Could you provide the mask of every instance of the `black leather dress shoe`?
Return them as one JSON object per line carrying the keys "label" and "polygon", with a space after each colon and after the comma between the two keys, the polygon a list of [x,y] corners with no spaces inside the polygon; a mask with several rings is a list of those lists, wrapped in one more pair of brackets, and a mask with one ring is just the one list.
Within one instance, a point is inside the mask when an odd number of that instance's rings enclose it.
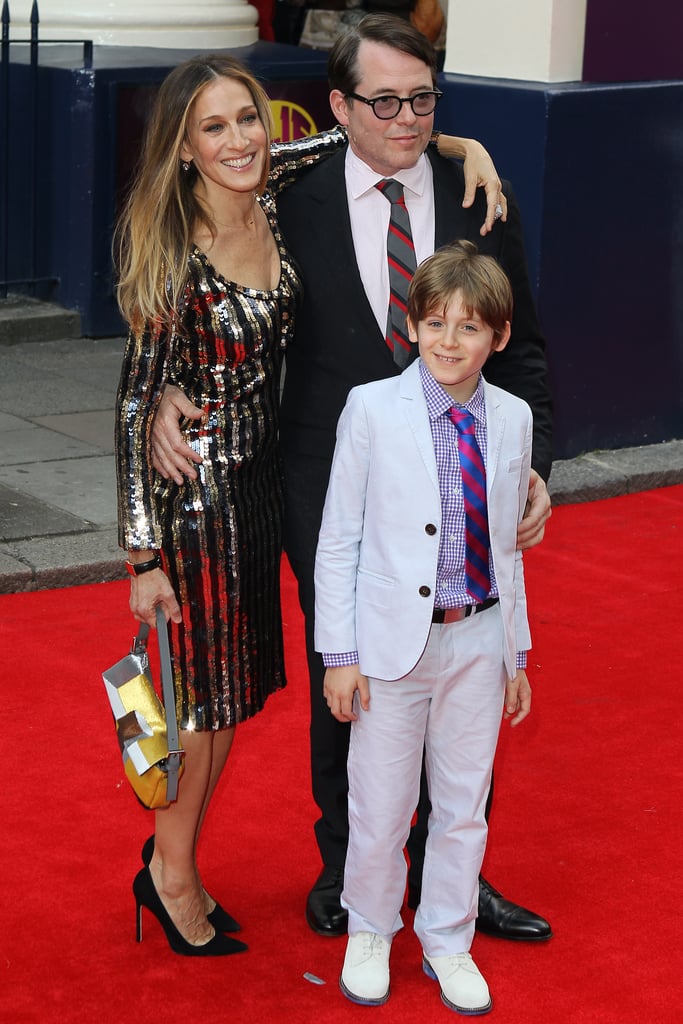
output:
{"label": "black leather dress shoe", "polygon": [[533,912],[506,899],[480,875],[479,887],[478,917],[476,923],[477,930],[489,936],[519,941],[543,941],[552,938],[552,932],[549,922]]}
{"label": "black leather dress shoe", "polygon": [[343,886],[343,868],[324,866],[307,898],[306,909],[306,919],[309,926],[316,933],[323,936],[336,937],[346,935],[348,923],[348,913],[341,905],[340,899]]}
{"label": "black leather dress shoe", "polygon": [[[486,879],[480,876],[479,885],[478,917],[476,923],[477,930],[489,936],[518,941],[543,941],[552,938],[552,931],[548,921],[528,910],[506,899],[488,883]],[[408,906],[413,910],[417,909],[420,899],[420,889],[413,883],[408,884]]]}

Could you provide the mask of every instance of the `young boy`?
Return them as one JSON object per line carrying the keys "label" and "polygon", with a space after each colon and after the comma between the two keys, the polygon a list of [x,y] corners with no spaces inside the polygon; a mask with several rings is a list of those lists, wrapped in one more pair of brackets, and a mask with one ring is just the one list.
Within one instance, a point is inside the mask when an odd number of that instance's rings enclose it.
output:
{"label": "young boy", "polygon": [[513,299],[507,278],[493,258],[479,255],[473,243],[459,242],[438,251],[417,269],[408,296],[408,329],[421,357],[399,376],[352,389],[341,417],[316,559],[316,645],[328,666],[323,691],[335,718],[352,722],[348,767],[350,832],[342,900],[349,913],[349,938],[339,985],[345,995],[357,1004],[380,1005],[389,998],[389,956],[392,939],[402,926],[400,914],[406,883],[405,844],[418,795],[423,749],[432,805],[420,903],[413,924],[423,950],[423,970],[440,984],[442,1001],[452,1009],[465,1014],[486,1014],[492,1005],[488,987],[469,954],[477,910],[477,882],[486,842],[485,806],[502,712],[517,725],[530,711],[531,692],[524,668],[530,642],[521,558],[515,539],[527,496],[532,436],[532,413],[523,401],[485,382],[480,370],[492,352],[503,350],[509,338]]}

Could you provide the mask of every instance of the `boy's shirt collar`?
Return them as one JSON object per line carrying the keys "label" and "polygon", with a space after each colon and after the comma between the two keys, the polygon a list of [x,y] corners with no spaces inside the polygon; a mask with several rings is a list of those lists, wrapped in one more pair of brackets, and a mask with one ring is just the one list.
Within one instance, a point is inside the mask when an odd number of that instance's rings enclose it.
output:
{"label": "boy's shirt collar", "polygon": [[455,401],[433,377],[420,358],[419,367],[420,377],[427,404],[429,419],[433,420],[448,412],[453,406],[463,408],[470,412],[478,424],[485,424],[485,405],[483,383],[483,378],[480,371],[477,386],[473,395],[464,405]]}

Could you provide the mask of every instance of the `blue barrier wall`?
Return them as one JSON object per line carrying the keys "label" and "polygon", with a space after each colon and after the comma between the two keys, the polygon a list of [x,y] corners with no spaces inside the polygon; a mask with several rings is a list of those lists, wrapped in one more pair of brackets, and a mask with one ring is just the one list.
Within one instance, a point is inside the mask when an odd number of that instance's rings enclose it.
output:
{"label": "blue barrier wall", "polygon": [[[442,75],[443,99],[438,111],[437,127],[480,139],[489,147],[503,176],[512,181],[522,211],[530,270],[546,338],[556,404],[556,458],[566,458],[596,448],[613,448],[683,437],[683,325],[680,283],[683,277],[683,82],[601,85],[571,83],[558,86]],[[118,199],[136,157],[149,96],[171,67],[192,54],[179,51],[97,49],[95,68],[83,71],[67,57],[52,56],[40,69],[39,191],[36,205],[39,275],[58,279],[48,297],[80,312],[85,335],[98,338],[123,331],[114,300],[110,255],[111,233]],[[319,128],[331,123],[325,78],[325,54],[264,42],[234,51],[262,77],[272,98],[289,97],[311,112]],[[28,67],[12,64],[11,243],[21,240],[31,209],[25,170],[30,147],[25,106]],[[10,244],[11,276],[25,274],[21,244]]]}
{"label": "blue barrier wall", "polygon": [[494,154],[500,171],[512,181],[524,218],[529,263],[547,343],[556,404],[556,458],[570,457],[587,450],[644,444],[683,437],[683,82],[601,85],[572,83],[555,86],[448,76],[444,80],[445,97],[439,109],[439,125],[481,138]]}

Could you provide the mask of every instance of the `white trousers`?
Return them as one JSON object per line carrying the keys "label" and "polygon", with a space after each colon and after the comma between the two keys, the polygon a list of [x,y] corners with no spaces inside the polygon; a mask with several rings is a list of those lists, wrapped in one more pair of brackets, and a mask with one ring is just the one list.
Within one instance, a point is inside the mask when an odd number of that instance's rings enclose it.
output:
{"label": "white trousers", "polygon": [[390,940],[402,926],[400,911],[405,891],[407,866],[403,852],[418,799],[423,748],[432,808],[425,854],[421,901],[415,916],[415,931],[427,956],[445,956],[470,950],[478,905],[478,877],[485,849],[487,831],[485,808],[503,707],[506,675],[504,666],[500,606],[495,606],[459,622],[432,626],[423,657],[409,674],[396,682],[370,678],[370,709],[364,713],[356,700],[357,721],[352,722],[348,764],[349,788],[349,840],[341,904],[349,911],[349,934],[370,930]]}

